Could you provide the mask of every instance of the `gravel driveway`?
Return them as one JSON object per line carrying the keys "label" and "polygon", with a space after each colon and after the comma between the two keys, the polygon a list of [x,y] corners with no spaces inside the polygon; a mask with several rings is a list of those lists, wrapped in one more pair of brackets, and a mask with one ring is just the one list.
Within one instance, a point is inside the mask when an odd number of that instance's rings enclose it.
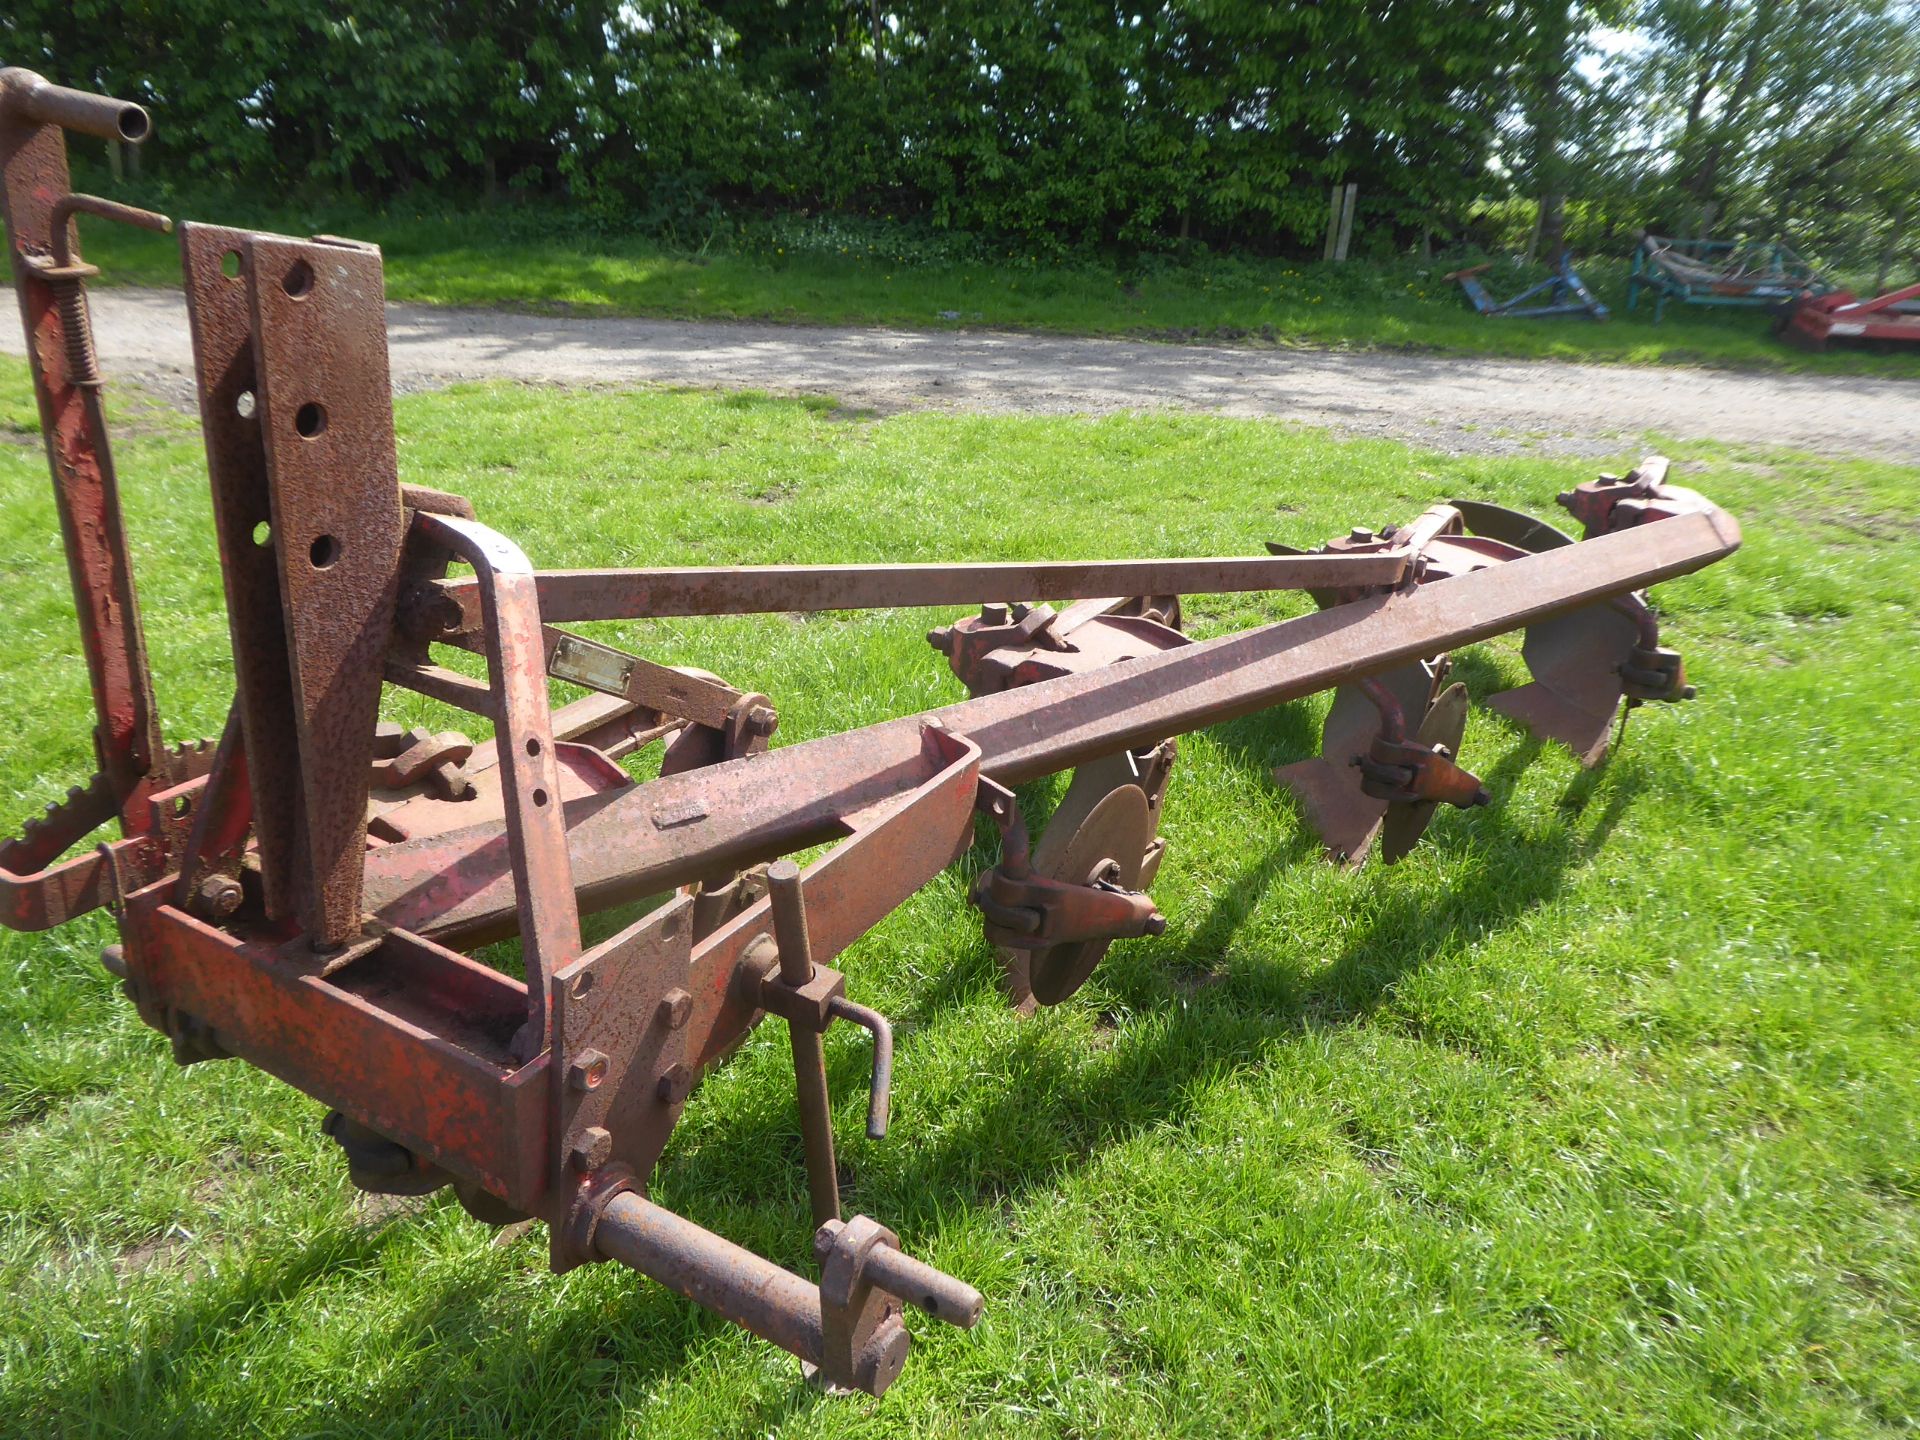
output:
{"label": "gravel driveway", "polygon": [[[976,331],[911,331],[583,317],[393,305],[388,319],[395,388],[411,391],[465,378],[600,384],[658,383],[832,394],[848,405],[885,412],[917,407],[1053,413],[1098,412],[1165,406],[1290,419],[1355,434],[1388,436],[1450,451],[1513,452],[1536,448],[1591,454],[1631,449],[1641,435],[1763,443],[1920,462],[1920,382],[1620,365],[1589,365],[1404,354],[1254,349]],[[183,303],[174,292],[113,287],[91,296],[105,372],[140,379],[179,395],[192,366]],[[6,353],[21,353],[18,328],[0,325]]]}

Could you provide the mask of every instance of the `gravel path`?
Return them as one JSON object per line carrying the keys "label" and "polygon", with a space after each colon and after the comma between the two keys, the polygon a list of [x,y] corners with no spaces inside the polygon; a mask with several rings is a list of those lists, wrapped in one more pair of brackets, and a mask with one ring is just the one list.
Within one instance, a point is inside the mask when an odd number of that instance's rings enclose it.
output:
{"label": "gravel path", "polygon": [[[1539,448],[1590,455],[1633,447],[1641,435],[1763,443],[1920,461],[1920,383],[1894,380],[1374,353],[1249,349],[975,331],[928,332],[580,317],[397,305],[388,307],[395,388],[412,391],[463,378],[504,378],[530,382],[671,384],[833,394],[849,406],[885,412],[918,407],[1051,413],[1100,412],[1162,406],[1291,419],[1355,434],[1388,436],[1451,451],[1510,452]],[[138,378],[182,396],[191,365],[183,302],[172,292],[115,287],[91,296],[106,374]],[[19,331],[0,325],[7,353],[20,354]]]}

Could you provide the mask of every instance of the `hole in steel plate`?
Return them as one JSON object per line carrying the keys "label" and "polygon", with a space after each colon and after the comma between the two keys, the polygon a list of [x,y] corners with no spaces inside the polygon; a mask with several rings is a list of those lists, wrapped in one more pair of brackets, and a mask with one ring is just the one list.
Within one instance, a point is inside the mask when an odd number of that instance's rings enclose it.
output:
{"label": "hole in steel plate", "polygon": [[230,250],[223,253],[220,264],[221,273],[229,279],[238,279],[242,272],[242,258],[239,252],[235,250]]}
{"label": "hole in steel plate", "polygon": [[251,418],[255,415],[257,408],[257,400],[253,391],[249,390],[240,393],[236,398],[235,405],[236,413],[243,418]]}
{"label": "hole in steel plate", "polygon": [[305,298],[311,291],[314,279],[312,267],[304,260],[298,260],[285,274],[282,281],[283,288],[290,297],[297,299]]}
{"label": "hole in steel plate", "polygon": [[542,749],[538,737],[528,737],[525,743],[526,753],[531,757],[537,757]]}
{"label": "hole in steel plate", "polygon": [[306,438],[313,438],[323,433],[327,426],[327,416],[325,408],[317,402],[308,402],[299,407],[295,417],[295,428],[300,435]]}
{"label": "hole in steel plate", "polygon": [[548,793],[543,789],[537,788],[532,791],[532,801],[536,807],[544,807],[548,802]]}
{"label": "hole in steel plate", "polygon": [[588,994],[593,986],[593,971],[583,971],[573,979],[570,988],[570,992],[573,998],[581,998]]}
{"label": "hole in steel plate", "polygon": [[338,560],[341,549],[340,544],[336,538],[329,534],[322,534],[314,539],[310,547],[310,559],[315,569],[327,569]]}
{"label": "hole in steel plate", "polygon": [[252,534],[253,541],[257,546],[264,547],[270,545],[272,537],[271,525],[265,520],[259,522],[253,527]]}

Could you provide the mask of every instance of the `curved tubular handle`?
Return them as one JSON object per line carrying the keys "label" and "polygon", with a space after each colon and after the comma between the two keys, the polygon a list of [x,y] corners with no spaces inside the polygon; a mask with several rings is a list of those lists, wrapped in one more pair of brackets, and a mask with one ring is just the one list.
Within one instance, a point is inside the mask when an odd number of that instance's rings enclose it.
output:
{"label": "curved tubular handle", "polygon": [[84,193],[69,193],[56,202],[51,211],[55,263],[63,268],[73,265],[71,229],[71,219],[78,214],[84,214],[164,234],[172,232],[173,220],[166,215]]}
{"label": "curved tubular handle", "polygon": [[151,132],[151,120],[143,107],[133,103],[53,84],[35,72],[19,67],[0,68],[0,116],[36,124],[49,124],[104,139],[143,144]]}
{"label": "curved tubular handle", "polygon": [[829,1004],[830,1014],[867,1029],[873,1039],[873,1057],[866,1133],[870,1139],[884,1139],[888,1129],[894,1042],[890,1021],[879,1011],[849,1000],[844,995],[833,997]]}

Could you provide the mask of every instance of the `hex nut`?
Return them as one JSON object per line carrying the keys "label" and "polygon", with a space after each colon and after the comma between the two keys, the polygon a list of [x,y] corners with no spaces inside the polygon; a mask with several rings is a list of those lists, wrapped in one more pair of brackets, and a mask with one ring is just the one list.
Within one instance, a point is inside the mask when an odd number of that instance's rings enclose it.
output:
{"label": "hex nut", "polygon": [[692,998],[687,990],[677,987],[667,991],[662,997],[658,1009],[659,1018],[669,1030],[679,1030],[687,1024],[691,1014]]}
{"label": "hex nut", "polygon": [[611,1136],[609,1130],[599,1126],[591,1126],[583,1129],[574,1136],[569,1151],[569,1162],[573,1168],[584,1172],[594,1170],[606,1163],[611,1153]]}
{"label": "hex nut", "polygon": [[226,918],[239,909],[245,893],[237,880],[222,874],[215,874],[207,877],[199,887],[198,898],[209,913],[217,918]]}
{"label": "hex nut", "polygon": [[597,1049],[583,1049],[573,1060],[568,1069],[568,1083],[571,1089],[582,1092],[597,1089],[605,1080],[609,1064],[608,1057]]}
{"label": "hex nut", "polygon": [[660,1075],[656,1088],[656,1094],[661,1101],[668,1103],[677,1103],[685,1099],[692,1087],[695,1073],[685,1064],[676,1063]]}

